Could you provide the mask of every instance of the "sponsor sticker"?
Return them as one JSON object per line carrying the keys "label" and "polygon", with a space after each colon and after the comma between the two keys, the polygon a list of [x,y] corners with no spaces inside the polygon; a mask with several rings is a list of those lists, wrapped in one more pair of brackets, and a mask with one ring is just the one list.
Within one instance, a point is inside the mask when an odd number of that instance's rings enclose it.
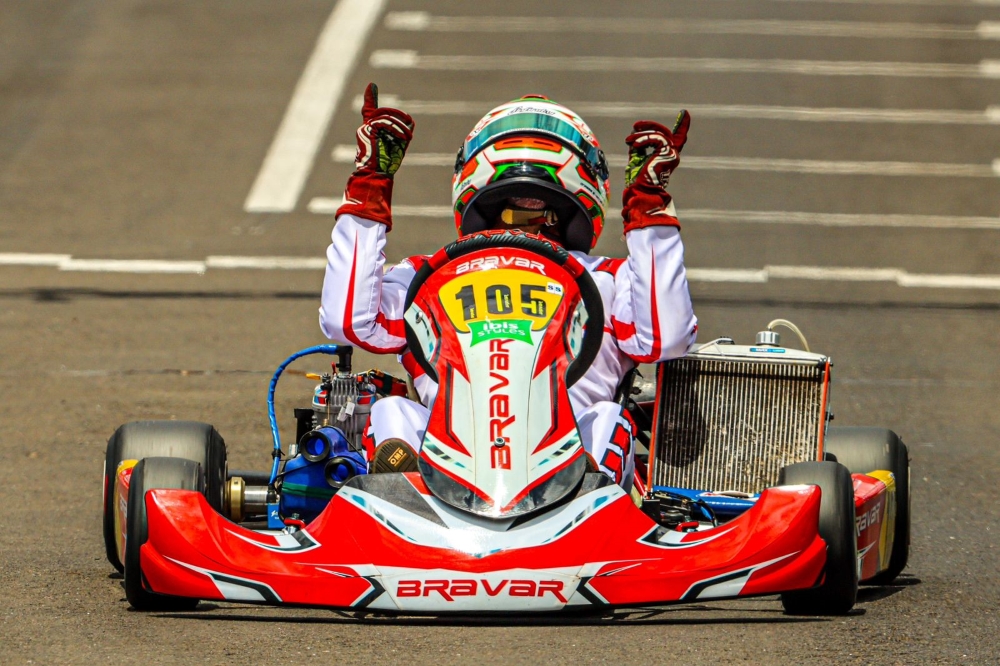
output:
{"label": "sponsor sticker", "polygon": [[457,597],[474,597],[478,596],[495,597],[502,595],[512,597],[534,597],[541,598],[549,595],[560,604],[566,604],[565,587],[563,580],[500,579],[491,585],[489,578],[474,579],[461,579],[415,580],[398,580],[395,592],[396,598],[434,596],[444,602],[450,603],[455,601]]}
{"label": "sponsor sticker", "polygon": [[488,320],[479,322],[473,321],[468,323],[472,336],[471,347],[481,342],[494,339],[509,339],[522,341],[532,345],[531,332],[531,322],[524,320],[507,320],[492,321]]}

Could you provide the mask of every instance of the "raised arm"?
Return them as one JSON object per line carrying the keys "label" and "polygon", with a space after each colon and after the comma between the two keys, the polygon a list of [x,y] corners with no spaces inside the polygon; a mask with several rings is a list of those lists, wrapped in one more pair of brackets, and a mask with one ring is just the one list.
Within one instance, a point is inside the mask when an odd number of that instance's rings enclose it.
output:
{"label": "raised arm", "polygon": [[638,362],[656,362],[683,356],[695,341],[697,325],[691,302],[684,265],[684,251],[674,204],[666,189],[670,175],[679,162],[679,154],[686,141],[690,118],[686,111],[681,111],[673,131],[658,123],[646,120],[635,123],[632,134],[626,139],[630,158],[626,171],[626,188],[623,195],[623,213],[629,257],[615,275],[615,297],[612,310],[612,328],[620,349]]}
{"label": "raised arm", "polygon": [[330,246],[327,251],[327,265],[319,317],[321,329],[328,338],[352,343],[373,353],[396,353],[406,347],[402,316],[406,289],[414,273],[412,265],[407,261],[383,275],[386,235],[392,226],[391,199],[393,180],[412,135],[414,125],[411,117],[399,110],[377,106],[377,87],[369,83],[362,111],[363,122],[357,133],[358,147],[355,172],[348,179],[343,205],[339,208]]}

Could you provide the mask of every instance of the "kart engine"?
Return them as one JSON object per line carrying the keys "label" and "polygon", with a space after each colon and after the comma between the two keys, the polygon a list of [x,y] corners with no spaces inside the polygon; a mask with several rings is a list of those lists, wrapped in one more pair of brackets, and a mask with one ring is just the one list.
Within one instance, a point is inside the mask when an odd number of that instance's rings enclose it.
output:
{"label": "kart engine", "polygon": [[296,409],[297,443],[289,447],[289,457],[280,473],[279,510],[282,516],[310,521],[321,512],[339,488],[352,477],[367,473],[367,461],[362,442],[363,433],[372,404],[376,398],[376,386],[368,380],[371,373],[356,375],[351,371],[351,346],[338,349],[338,361],[330,374],[324,374],[314,391],[311,409]]}
{"label": "kart engine", "polygon": [[[407,383],[377,370],[354,374],[351,368],[352,346],[334,347],[337,360],[330,372],[322,375],[306,374],[307,377],[320,380],[313,393],[312,406],[294,410],[296,425],[295,442],[288,447],[287,456],[275,449],[282,462],[273,470],[274,484],[270,487],[269,476],[245,472],[230,477],[224,489],[223,513],[234,522],[242,522],[245,518],[267,516],[269,528],[283,527],[283,519],[308,522],[322,512],[339,488],[355,476],[367,473],[367,456],[363,443],[363,435],[372,405],[379,396],[406,395]],[[298,357],[293,355],[286,364]]]}

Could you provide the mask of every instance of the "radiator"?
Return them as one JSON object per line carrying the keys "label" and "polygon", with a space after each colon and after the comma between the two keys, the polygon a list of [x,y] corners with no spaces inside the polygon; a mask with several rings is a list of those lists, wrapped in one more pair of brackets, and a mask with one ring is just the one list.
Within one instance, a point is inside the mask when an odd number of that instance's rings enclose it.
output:
{"label": "radiator", "polygon": [[822,440],[825,429],[830,373],[829,358],[795,350],[715,345],[711,353],[697,352],[686,357],[660,364],[657,370],[657,398],[654,413],[650,475],[652,485],[708,491],[736,491],[755,494],[776,483],[781,468],[792,463],[822,459]]}

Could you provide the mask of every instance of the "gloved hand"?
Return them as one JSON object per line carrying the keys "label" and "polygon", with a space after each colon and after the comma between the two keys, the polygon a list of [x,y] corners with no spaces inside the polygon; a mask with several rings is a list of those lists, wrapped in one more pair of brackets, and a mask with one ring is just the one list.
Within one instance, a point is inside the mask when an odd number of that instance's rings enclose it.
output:
{"label": "gloved hand", "polygon": [[336,215],[351,214],[361,218],[382,223],[390,230],[392,226],[391,201],[393,178],[401,163],[407,147],[413,136],[414,123],[411,116],[400,110],[378,106],[378,91],[375,83],[370,83],[365,91],[362,112],[363,122],[357,132],[356,170],[348,179],[343,202]]}
{"label": "gloved hand", "polygon": [[399,168],[407,147],[413,136],[414,123],[410,115],[394,108],[378,107],[378,89],[374,83],[370,83],[365,91],[362,112],[363,123],[357,132],[358,149],[356,155],[356,171],[374,172],[392,177]]}
{"label": "gloved hand", "polygon": [[679,163],[679,155],[685,144],[690,123],[690,114],[684,109],[678,115],[673,131],[654,121],[638,121],[633,126],[633,132],[625,139],[629,149],[629,161],[626,167],[626,187],[638,182],[647,185],[665,189],[671,174]]}
{"label": "gloved hand", "polygon": [[633,126],[633,132],[625,139],[630,151],[625,177],[626,188],[623,194],[623,215],[625,219],[625,231],[648,226],[663,225],[680,226],[670,205],[671,198],[666,189],[670,176],[679,163],[681,151],[685,145],[690,124],[690,115],[685,109],[679,113],[672,132],[662,124],[652,121],[638,121]]}

